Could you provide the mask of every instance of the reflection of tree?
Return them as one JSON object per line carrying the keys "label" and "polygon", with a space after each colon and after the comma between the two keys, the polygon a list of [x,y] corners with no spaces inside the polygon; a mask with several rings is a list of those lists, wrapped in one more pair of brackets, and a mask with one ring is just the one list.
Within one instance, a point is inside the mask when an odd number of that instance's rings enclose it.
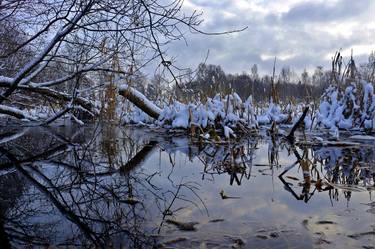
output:
{"label": "reflection of tree", "polygon": [[[290,158],[295,157],[295,163],[282,172],[279,178],[284,185],[286,190],[290,192],[296,199],[308,202],[316,192],[327,192],[331,199],[338,199],[339,189],[343,190],[344,197],[349,200],[351,195],[351,190],[362,188],[366,186],[374,185],[374,179],[375,175],[369,163],[375,160],[372,147],[365,146],[356,148],[350,147],[331,146],[319,147],[294,144],[275,136],[270,136],[268,143],[268,159],[270,169],[273,171],[274,167],[281,168],[279,161],[279,155],[280,151],[289,151]],[[234,143],[228,144],[204,143],[200,141],[188,141],[181,138],[180,140],[176,139],[158,144],[167,152],[172,154],[178,151],[188,156],[190,160],[197,158],[204,165],[204,169],[202,176],[203,179],[208,176],[213,177],[224,173],[229,175],[231,186],[235,181],[239,186],[243,179],[250,179],[252,166],[252,161],[255,156],[260,137],[253,137],[248,139],[243,139]],[[293,188],[285,175],[292,167],[297,167],[301,170],[303,181]],[[170,162],[174,165],[173,159],[170,155]],[[300,194],[296,194],[299,190]]]}
{"label": "reflection of tree", "polygon": [[[342,190],[345,198],[349,201],[353,191],[366,190],[370,185],[375,186],[373,169],[369,166],[368,162],[372,162],[374,155],[371,147],[366,146],[360,147],[322,147],[314,148],[302,146],[303,156],[300,155],[294,144],[289,144],[289,147],[293,152],[296,158],[296,162],[282,172],[279,176],[286,190],[290,192],[297,200],[303,200],[307,203],[315,192],[327,191],[331,200],[339,200],[339,190]],[[291,183],[286,181],[285,175],[289,170],[298,165],[302,170],[304,182],[300,185],[302,188],[301,195],[296,194],[295,190],[291,187]],[[311,192],[311,184],[314,184],[314,188]]]}
{"label": "reflection of tree", "polygon": [[16,203],[15,204],[16,199],[20,197],[24,190],[24,186],[18,176],[15,172],[9,172],[9,173],[0,177],[0,190],[1,188],[0,195],[0,245],[4,248],[11,248],[9,237],[8,233],[5,226],[6,221],[7,211],[8,210],[15,207]]}
{"label": "reflection of tree", "polygon": [[343,190],[344,196],[349,202],[351,197],[352,191],[360,191],[371,190],[375,185],[374,177],[375,175],[372,163],[375,160],[374,155],[373,146],[365,146],[350,148],[340,148],[342,149],[335,148],[330,151],[325,148],[322,148],[316,151],[316,155],[318,159],[325,167],[325,174],[324,176],[329,185],[335,188],[335,191],[331,193],[333,198],[337,200],[338,198],[338,193],[337,189]]}
{"label": "reflection of tree", "polygon": [[203,179],[206,175],[210,175],[212,178],[215,174],[219,175],[225,173],[230,176],[230,185],[232,185],[235,181],[237,185],[241,185],[243,178],[250,179],[253,159],[257,143],[257,139],[253,140],[248,139],[237,144],[232,145],[232,144],[225,145],[207,144],[201,148],[197,156],[204,166],[204,170]]}
{"label": "reflection of tree", "polygon": [[[276,135],[272,134],[268,142],[268,160],[270,167],[277,166],[275,167],[279,166],[279,150],[280,142]],[[272,124],[272,127],[276,127],[276,123],[274,121]],[[270,128],[273,130],[276,128]]]}
{"label": "reflection of tree", "polygon": [[114,167],[112,166],[116,163],[113,160],[116,158],[117,154],[117,148],[118,144],[116,140],[116,130],[114,125],[108,124],[109,125],[104,125],[102,133],[102,136],[101,143],[103,155],[106,155],[108,160],[109,166]]}
{"label": "reflection of tree", "polygon": [[[18,189],[9,194],[4,191],[0,191],[5,197],[13,201],[17,204],[1,206],[0,233],[1,240],[20,247],[30,244],[44,246],[55,244],[62,246],[71,245],[88,248],[129,247],[133,248],[146,247],[152,247],[155,243],[155,238],[150,235],[152,228],[148,224],[148,220],[157,213],[150,214],[149,200],[155,199],[150,203],[156,207],[161,207],[159,216],[164,218],[167,210],[178,212],[172,206],[176,204],[175,200],[196,204],[183,192],[187,189],[195,194],[194,183],[186,182],[172,183],[171,189],[164,189],[153,184],[152,180],[156,173],[150,174],[135,169],[140,166],[155,150],[157,143],[152,141],[138,141],[123,139],[123,146],[118,146],[117,151],[109,158],[107,152],[101,152],[95,139],[102,139],[97,133],[101,133],[101,129],[95,127],[91,138],[80,144],[70,142],[69,135],[62,139],[60,134],[53,134],[48,142],[40,140],[31,142],[35,148],[41,147],[43,152],[27,150],[29,141],[25,143],[25,149],[21,150],[21,142],[24,137],[0,147],[1,158],[0,169],[7,170],[15,168],[14,174],[22,180],[16,181],[23,184],[26,180],[29,187],[22,192]],[[27,133],[27,137],[31,139],[42,134],[35,134]],[[112,132],[113,137],[118,137],[120,133]],[[4,176],[0,176],[1,180],[5,180]],[[18,195],[12,193],[17,191]],[[6,187],[1,185],[2,189]]]}
{"label": "reflection of tree", "polygon": [[[144,244],[149,242],[147,238],[141,236],[136,220],[141,219],[143,215],[141,210],[133,208],[137,203],[131,202],[127,197],[135,194],[130,193],[131,176],[125,181],[130,185],[123,185],[116,182],[109,184],[102,182],[107,178],[113,176],[113,174],[95,174],[95,172],[86,171],[78,162],[71,166],[77,167],[65,167],[65,164],[61,166],[56,164],[56,174],[49,175],[43,172],[36,167],[51,166],[47,165],[32,163],[26,165],[18,163],[17,158],[8,151],[2,150],[15,165],[18,173],[27,179],[39,192],[32,193],[38,199],[44,199],[54,206],[66,219],[75,224],[80,234],[84,235],[87,241],[83,241],[78,234],[67,238],[65,243],[81,241],[82,245],[104,248],[113,240],[112,232],[115,231],[117,237],[122,234],[133,239],[134,246],[137,247],[138,243]],[[37,240],[31,236],[27,236],[27,239],[21,240],[30,240],[34,245],[42,239]],[[36,206],[43,208],[39,203],[35,203]],[[129,227],[131,219],[133,222],[133,226]],[[25,231],[31,231],[36,230],[27,228]],[[48,239],[43,242],[48,244]],[[40,232],[40,236],[46,233]],[[36,213],[41,210],[35,210]]]}
{"label": "reflection of tree", "polygon": [[[302,156],[300,154],[294,146],[293,144],[289,146],[297,160],[290,166],[285,169],[279,176],[280,181],[284,184],[285,189],[289,192],[298,200],[302,200],[307,203],[311,198],[314,194],[317,189],[319,192],[329,190],[332,188],[330,187],[322,187],[322,181],[319,172],[316,168],[316,164],[313,163],[311,159],[309,159],[309,154],[307,148],[304,148],[304,152]],[[290,169],[296,166],[297,164],[301,168],[303,177],[302,190],[299,196],[292,187],[290,182],[287,182],[284,176]],[[311,184],[314,183],[314,188],[311,192]],[[317,180],[314,180],[314,175]]]}

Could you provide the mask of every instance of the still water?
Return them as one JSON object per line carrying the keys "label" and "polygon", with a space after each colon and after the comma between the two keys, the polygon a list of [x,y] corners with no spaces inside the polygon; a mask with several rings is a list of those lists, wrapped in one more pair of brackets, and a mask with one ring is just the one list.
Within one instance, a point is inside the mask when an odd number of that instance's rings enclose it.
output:
{"label": "still water", "polygon": [[[371,141],[348,141],[351,143],[322,146],[309,135],[305,138],[301,135],[293,146],[279,137],[269,137],[264,130],[259,135],[248,135],[230,143],[212,143],[189,138],[182,133],[138,128],[103,125],[89,125],[82,127],[70,125],[55,127],[4,127],[0,129],[0,236],[1,248],[375,248],[375,203],[373,199],[375,171],[375,144]],[[324,138],[326,134],[313,134]]]}

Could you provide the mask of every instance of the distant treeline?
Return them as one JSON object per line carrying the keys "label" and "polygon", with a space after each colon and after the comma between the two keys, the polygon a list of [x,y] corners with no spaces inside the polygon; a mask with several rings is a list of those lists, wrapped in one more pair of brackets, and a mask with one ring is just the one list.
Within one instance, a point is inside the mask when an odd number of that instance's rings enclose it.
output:
{"label": "distant treeline", "polygon": [[[319,98],[332,81],[332,70],[324,70],[322,66],[316,67],[313,73],[309,74],[306,69],[299,75],[288,67],[283,67],[280,72],[270,75],[259,76],[258,72],[258,68],[256,64],[252,66],[250,73],[244,72],[240,74],[226,74],[219,65],[208,65],[201,63],[198,68],[194,78],[192,79],[181,88],[176,87],[176,92],[179,99],[191,99],[197,97],[211,97],[218,93],[225,93],[237,92],[243,100],[252,94],[254,100],[258,102],[269,101],[272,91],[272,84],[279,100],[286,101],[293,99],[298,101],[303,100],[311,100]],[[357,77],[364,79],[370,82],[374,82],[375,66],[375,59],[374,52],[371,52],[368,62],[362,64],[356,68]]]}
{"label": "distant treeline", "polygon": [[269,101],[271,95],[272,83],[280,101],[311,99],[316,99],[320,97],[324,90],[329,84],[330,72],[324,71],[322,67],[317,67],[313,75],[310,76],[306,70],[299,76],[287,67],[283,68],[280,73],[274,76],[270,75],[265,75],[261,77],[258,74],[257,65],[253,66],[250,74],[244,72],[241,74],[226,74],[220,66],[216,65],[212,65],[200,64],[196,73],[196,77],[184,86],[182,90],[177,88],[177,94],[180,99],[191,98],[194,96],[199,97],[206,96],[211,97],[217,93],[222,93],[226,94],[232,92],[238,93],[243,100],[252,94],[254,100],[258,102]]}

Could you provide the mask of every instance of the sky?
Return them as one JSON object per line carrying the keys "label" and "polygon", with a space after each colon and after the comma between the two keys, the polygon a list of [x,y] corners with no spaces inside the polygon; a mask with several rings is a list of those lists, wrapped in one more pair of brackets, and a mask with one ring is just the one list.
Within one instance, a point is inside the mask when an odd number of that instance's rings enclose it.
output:
{"label": "sky", "polygon": [[203,12],[202,18],[204,22],[198,27],[203,31],[212,32],[228,31],[248,27],[243,31],[238,33],[215,36],[210,36],[198,34],[186,34],[187,46],[184,41],[174,42],[169,49],[170,55],[174,56],[180,65],[195,68],[199,63],[204,61],[209,50],[209,55],[206,63],[221,65],[225,72],[232,73],[250,72],[252,65],[257,64],[261,74],[271,74],[275,55],[277,59],[276,70],[280,70],[282,66],[287,66],[299,73],[306,69],[311,72],[319,65],[329,70],[331,58],[339,48],[344,56],[350,56],[352,48],[355,60],[359,63],[367,61],[369,53],[375,50],[375,0],[231,0],[184,0],[184,11],[188,13],[194,10]]}

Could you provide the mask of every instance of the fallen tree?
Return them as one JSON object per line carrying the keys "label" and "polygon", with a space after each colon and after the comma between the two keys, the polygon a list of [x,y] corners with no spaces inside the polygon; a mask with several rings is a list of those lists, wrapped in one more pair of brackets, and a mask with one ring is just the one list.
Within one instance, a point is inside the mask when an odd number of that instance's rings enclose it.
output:
{"label": "fallen tree", "polygon": [[131,87],[126,84],[124,84],[119,87],[118,91],[120,95],[124,97],[130,101],[136,106],[151,117],[155,119],[158,119],[162,111],[160,108],[150,101],[141,93],[135,89]]}

